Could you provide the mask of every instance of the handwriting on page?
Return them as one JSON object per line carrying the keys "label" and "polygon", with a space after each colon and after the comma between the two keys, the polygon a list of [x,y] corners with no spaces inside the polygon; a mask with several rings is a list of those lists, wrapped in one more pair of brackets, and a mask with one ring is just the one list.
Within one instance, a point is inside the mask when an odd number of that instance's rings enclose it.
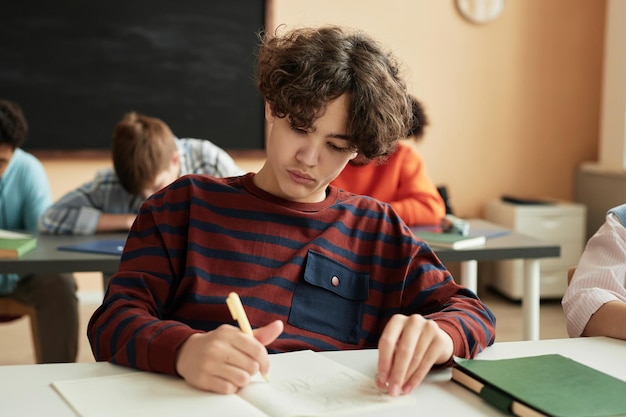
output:
{"label": "handwriting on page", "polygon": [[373,381],[366,379],[342,371],[332,375],[322,375],[310,376],[302,378],[296,378],[284,381],[277,381],[274,387],[277,391],[283,392],[290,395],[300,404],[307,403],[313,406],[319,406],[325,409],[334,409],[338,407],[343,407],[362,404],[363,400],[385,402],[389,400],[388,396],[377,389]]}
{"label": "handwriting on page", "polygon": [[406,399],[393,398],[378,390],[373,380],[357,373],[342,370],[332,373],[328,373],[283,379],[271,378],[269,383],[255,383],[243,389],[240,395],[261,410],[274,417],[315,416],[325,416],[341,414],[350,414],[406,401]]}

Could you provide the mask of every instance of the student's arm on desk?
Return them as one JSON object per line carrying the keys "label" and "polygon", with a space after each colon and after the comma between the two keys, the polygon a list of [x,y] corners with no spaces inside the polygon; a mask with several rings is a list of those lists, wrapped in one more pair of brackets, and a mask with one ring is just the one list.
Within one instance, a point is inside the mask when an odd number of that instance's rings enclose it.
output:
{"label": "student's arm on desk", "polygon": [[129,231],[136,217],[136,214],[121,214],[101,213],[96,228],[96,232],[108,232],[125,231]]}
{"label": "student's arm on desk", "polygon": [[623,325],[626,323],[626,303],[622,301],[611,301],[602,305],[590,318],[581,336],[606,336],[619,339],[626,340],[626,326]]}
{"label": "student's arm on desk", "polygon": [[102,182],[95,180],[75,190],[69,192],[45,210],[39,221],[39,231],[48,234],[91,235],[98,232],[128,231],[137,213],[130,214],[126,213],[120,214],[104,213],[107,206],[107,201],[112,201],[116,204],[109,204],[109,211],[126,211],[133,203],[125,192],[116,189],[112,192],[110,187],[106,187]]}
{"label": "student's arm on desk", "polygon": [[[144,200],[140,197],[131,195],[121,186],[112,169],[106,169],[98,172],[93,180],[66,194],[48,208],[39,220],[39,229],[41,233],[55,234],[91,235],[97,232],[128,231],[134,220],[139,205]],[[108,219],[109,215],[114,217]]]}
{"label": "student's arm on desk", "polygon": [[120,214],[102,213],[95,209],[87,207],[75,208],[64,208],[51,206],[40,219],[39,226],[39,231],[46,234],[59,234],[90,235],[101,232],[128,232],[136,218],[136,214]]}
{"label": "student's arm on desk", "polygon": [[439,225],[441,221],[445,216],[445,206],[440,196],[419,191],[419,195],[415,195],[389,202],[402,218],[408,225]]}

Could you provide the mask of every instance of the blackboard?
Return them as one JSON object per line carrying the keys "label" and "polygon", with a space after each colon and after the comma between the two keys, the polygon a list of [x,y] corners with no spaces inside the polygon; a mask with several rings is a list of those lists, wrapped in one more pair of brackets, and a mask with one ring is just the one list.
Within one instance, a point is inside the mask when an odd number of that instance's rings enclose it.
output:
{"label": "blackboard", "polygon": [[132,110],[163,119],[177,136],[207,139],[226,149],[263,149],[263,100],[256,91],[253,77],[258,32],[264,28],[265,0],[22,0],[3,3],[0,12],[0,96],[21,103],[30,127],[30,134],[23,148],[29,150],[109,150],[114,125],[127,112]]}

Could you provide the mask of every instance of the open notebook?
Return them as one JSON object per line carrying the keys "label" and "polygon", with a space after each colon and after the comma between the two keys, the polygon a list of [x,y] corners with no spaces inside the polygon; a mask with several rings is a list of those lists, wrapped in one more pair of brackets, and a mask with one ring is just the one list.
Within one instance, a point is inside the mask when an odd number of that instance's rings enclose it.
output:
{"label": "open notebook", "polygon": [[409,396],[391,397],[378,390],[373,379],[312,351],[299,351],[272,355],[269,382],[265,382],[260,376],[235,395],[221,395],[201,391],[190,386],[182,379],[166,375],[136,371],[118,375],[84,379],[56,381],[52,384],[55,389],[76,412],[80,417],[111,416],[121,417],[128,416],[214,416],[278,417],[357,415],[361,412],[415,402],[415,397]]}

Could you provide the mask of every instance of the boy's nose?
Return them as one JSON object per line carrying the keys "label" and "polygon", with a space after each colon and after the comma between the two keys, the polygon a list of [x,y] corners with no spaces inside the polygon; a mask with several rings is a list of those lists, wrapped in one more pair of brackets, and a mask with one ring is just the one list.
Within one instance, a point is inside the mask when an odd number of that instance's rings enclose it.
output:
{"label": "boy's nose", "polygon": [[300,149],[297,154],[297,159],[304,164],[308,166],[313,166],[318,164],[319,158],[320,153],[319,146],[313,143],[309,143]]}

